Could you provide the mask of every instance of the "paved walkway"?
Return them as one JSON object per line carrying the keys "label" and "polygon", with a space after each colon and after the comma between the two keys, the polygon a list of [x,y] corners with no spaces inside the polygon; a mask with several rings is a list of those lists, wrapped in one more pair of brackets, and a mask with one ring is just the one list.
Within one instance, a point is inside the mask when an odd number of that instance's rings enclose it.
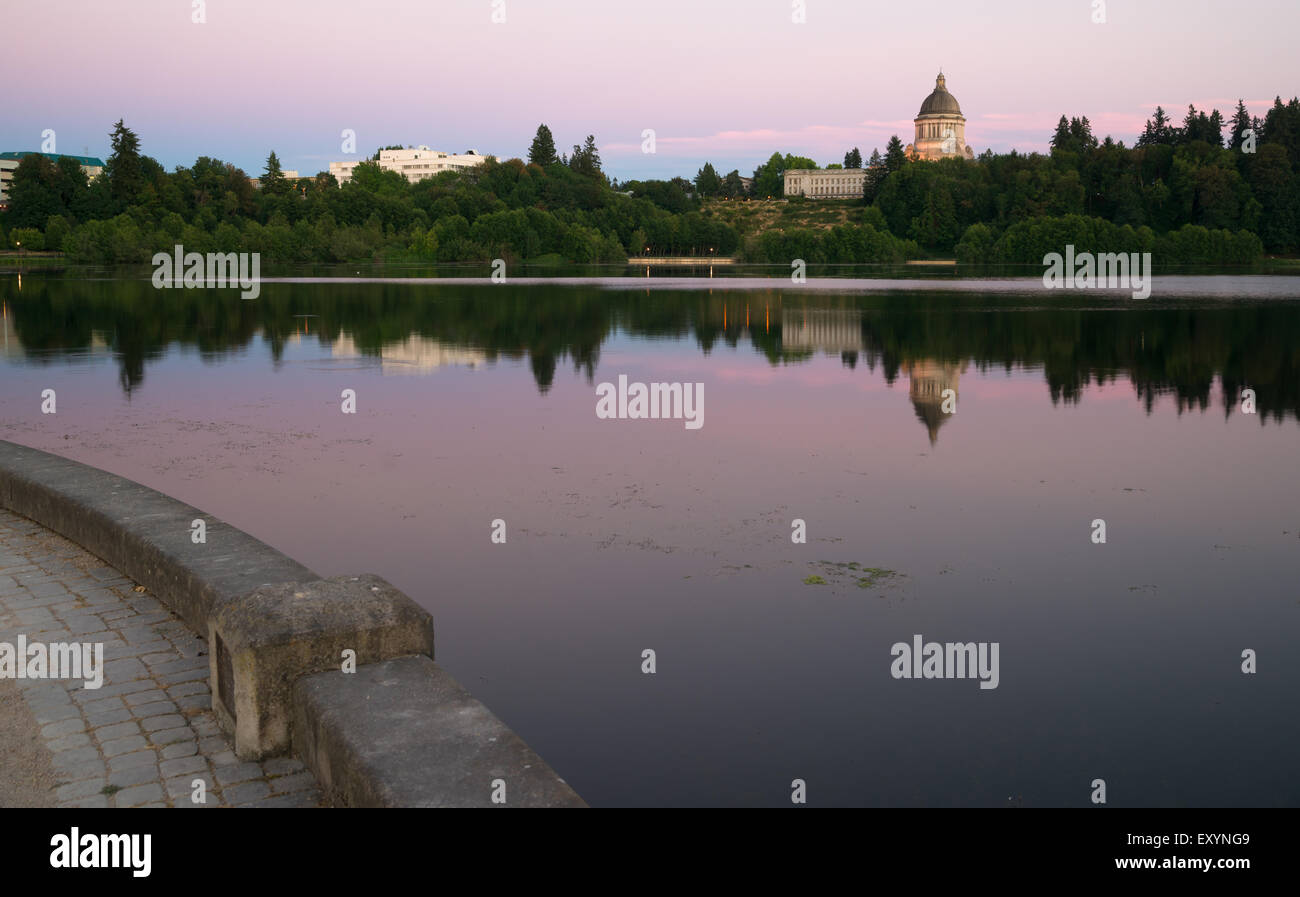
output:
{"label": "paved walkway", "polygon": [[[98,690],[84,689],[81,680],[14,680],[50,754],[49,805],[94,807],[317,806],[321,800],[313,777],[295,758],[285,757],[258,763],[239,762],[211,712],[206,644],[151,594],[76,545],[25,518],[0,509],[0,642],[16,646],[20,633],[31,643],[103,643],[104,683]],[[202,779],[207,802],[199,805],[192,800],[195,780]]]}

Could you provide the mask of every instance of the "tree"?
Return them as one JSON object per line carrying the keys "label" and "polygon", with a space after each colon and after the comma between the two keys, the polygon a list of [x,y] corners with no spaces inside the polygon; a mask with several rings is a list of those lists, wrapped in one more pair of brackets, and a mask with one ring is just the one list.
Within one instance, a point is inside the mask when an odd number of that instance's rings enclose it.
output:
{"label": "tree", "polygon": [[1055,132],[1051,140],[1051,145],[1053,152],[1067,152],[1083,156],[1097,148],[1098,144],[1092,133],[1090,123],[1087,117],[1073,118],[1067,120],[1063,114],[1059,121]]}
{"label": "tree", "polygon": [[706,162],[698,172],[694,182],[697,193],[702,197],[709,197],[718,195],[722,189],[722,182],[711,163]]}
{"label": "tree", "polygon": [[1259,235],[1268,251],[1292,251],[1300,240],[1300,188],[1284,147],[1270,139],[1260,146],[1257,155],[1248,172],[1252,191],[1262,206]]}
{"label": "tree", "polygon": [[781,153],[777,152],[770,157],[767,162],[757,168],[753,176],[753,192],[756,198],[761,199],[781,196],[783,192],[783,184],[784,158]]}
{"label": "tree", "polygon": [[39,230],[32,228],[15,227],[9,234],[9,243],[16,249],[39,252],[46,248],[44,234]]}
{"label": "tree", "polygon": [[722,195],[731,198],[737,198],[743,196],[745,190],[743,182],[738,170],[733,170],[725,176],[722,185]]}
{"label": "tree", "polygon": [[909,235],[923,246],[930,249],[946,249],[953,246],[961,234],[956,216],[953,200],[947,188],[941,185],[927,193],[924,206],[920,215],[912,219]]}
{"label": "tree", "polygon": [[106,162],[103,174],[118,212],[135,202],[144,185],[143,165],[139,149],[139,137],[125,125],[123,120],[119,119],[110,135],[112,152]]}
{"label": "tree", "polygon": [[1231,121],[1231,133],[1229,147],[1235,150],[1240,150],[1244,132],[1252,128],[1252,121],[1243,101],[1239,99],[1236,110]]}
{"label": "tree", "polygon": [[1178,136],[1177,129],[1171,126],[1170,121],[1162,107],[1157,106],[1152,118],[1147,121],[1144,131],[1137,141],[1137,146],[1146,146],[1177,143]]}
{"label": "tree", "polygon": [[1070,141],[1070,136],[1069,123],[1066,116],[1062,115],[1059,119],[1055,132],[1049,144],[1053,150],[1063,150],[1067,149]]}
{"label": "tree", "polygon": [[600,157],[595,142],[594,135],[588,135],[583,146],[574,145],[572,155],[569,160],[569,167],[578,173],[588,177],[597,178],[602,178]]}
{"label": "tree", "polygon": [[1284,105],[1279,97],[1275,97],[1274,105],[1267,112],[1258,135],[1269,142],[1279,144],[1285,148],[1292,164],[1300,164],[1300,100],[1294,97]]}
{"label": "tree", "polygon": [[84,170],[76,159],[68,156],[61,156],[55,161],[54,187],[65,210],[73,216],[79,218],[83,216],[88,198],[88,181]]}
{"label": "tree", "polygon": [[901,169],[907,161],[905,148],[898,135],[893,135],[888,142],[884,162],[886,173],[891,174]]}
{"label": "tree", "polygon": [[[377,162],[367,161],[357,164],[353,169],[350,184],[369,194],[399,196],[406,192],[409,184],[405,176],[397,171],[381,168]],[[351,198],[355,198],[357,191],[345,191]],[[358,209],[369,207],[369,203],[358,205]]]}
{"label": "tree", "polygon": [[45,227],[45,249],[52,251],[61,251],[64,243],[71,232],[71,228],[65,218],[59,214],[49,217]]}
{"label": "tree", "polygon": [[62,213],[64,209],[55,184],[57,176],[55,167],[46,157],[38,153],[30,153],[21,159],[14,172],[8,195],[12,207],[9,215],[11,227],[36,228],[43,226],[50,216]]}
{"label": "tree", "polygon": [[864,199],[867,205],[871,205],[887,172],[884,165],[884,161],[878,149],[873,149],[866,171],[864,179]]}
{"label": "tree", "polygon": [[1218,147],[1222,146],[1222,117],[1218,110],[1213,110],[1212,114],[1208,116],[1203,112],[1198,112],[1193,105],[1189,104],[1187,113],[1178,143],[1189,143],[1199,140],[1204,141],[1212,146]]}
{"label": "tree", "polygon": [[289,192],[291,187],[283,174],[279,160],[275,152],[271,151],[266,161],[265,170],[260,180],[260,188],[265,195],[281,195]]}
{"label": "tree", "polygon": [[860,150],[855,147],[845,154],[843,165],[844,169],[858,169],[862,168],[862,158]]}
{"label": "tree", "polygon": [[556,149],[552,133],[545,123],[539,125],[528,153],[528,162],[546,167],[559,161],[556,154]]}

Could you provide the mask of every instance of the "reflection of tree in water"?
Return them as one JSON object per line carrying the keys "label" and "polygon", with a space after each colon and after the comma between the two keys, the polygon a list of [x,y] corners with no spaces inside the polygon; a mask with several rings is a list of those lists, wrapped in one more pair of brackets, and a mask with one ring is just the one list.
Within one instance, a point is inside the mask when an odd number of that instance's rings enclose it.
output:
{"label": "reflection of tree in water", "polygon": [[385,348],[415,339],[477,351],[486,360],[527,360],[540,392],[548,391],[562,362],[594,381],[602,344],[618,331],[639,339],[692,339],[706,355],[718,345],[751,345],[775,365],[798,364],[821,353],[837,356],[850,368],[863,364],[891,384],[920,365],[972,365],[979,370],[1041,367],[1052,402],[1077,403],[1087,386],[1129,380],[1148,412],[1160,396],[1174,396],[1178,409],[1207,409],[1218,379],[1226,415],[1239,408],[1241,388],[1254,388],[1261,420],[1300,416],[1300,303],[1273,300],[1263,304],[1115,305],[1082,309],[1041,306],[1041,298],[905,292],[854,296],[773,290],[737,291],[608,289],[573,285],[267,284],[258,300],[240,300],[237,290],[155,290],[148,281],[72,281],[29,278],[20,294],[10,280],[3,283],[9,327],[22,343],[24,363],[43,364],[90,350],[97,334],[118,359],[120,384],[128,394],[143,383],[147,366],[174,345],[193,347],[208,362],[245,349],[260,332],[277,364],[292,339],[313,339],[332,347],[345,333],[360,354],[380,358]]}

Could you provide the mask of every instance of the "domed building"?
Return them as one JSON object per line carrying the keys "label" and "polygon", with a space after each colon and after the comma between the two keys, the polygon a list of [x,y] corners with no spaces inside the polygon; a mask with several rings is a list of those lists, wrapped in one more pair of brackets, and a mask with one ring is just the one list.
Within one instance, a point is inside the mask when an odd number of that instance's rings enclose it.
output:
{"label": "domed building", "polygon": [[[909,158],[931,160],[954,157],[968,159],[974,159],[972,148],[965,144],[965,120],[958,101],[947,89],[944,75],[940,72],[937,77],[935,89],[923,102],[915,120],[915,140],[904,148]],[[862,168],[846,169],[838,168],[790,169],[782,173],[783,193],[786,198],[800,196],[812,199],[861,199],[866,182],[867,170]]]}
{"label": "domed building", "polygon": [[932,160],[953,157],[973,159],[973,151],[965,142],[964,128],[966,119],[962,114],[958,101],[947,89],[945,76],[940,72],[937,77],[934,91],[924,100],[914,121],[915,129],[915,141],[906,147],[907,153],[914,158]]}

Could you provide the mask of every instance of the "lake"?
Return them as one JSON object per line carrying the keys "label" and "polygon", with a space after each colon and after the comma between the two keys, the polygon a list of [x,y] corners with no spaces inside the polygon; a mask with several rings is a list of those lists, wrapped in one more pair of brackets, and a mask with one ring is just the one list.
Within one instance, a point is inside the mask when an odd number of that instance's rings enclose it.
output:
{"label": "lake", "polygon": [[[990,281],[622,278],[591,280],[267,280],[255,301],[230,290],[154,290],[147,280],[4,274],[0,417],[4,437],[130,477],[224,518],[324,575],[377,572],[433,612],[439,660],[594,805],[789,805],[793,779],[805,780],[809,805],[1089,805],[1093,779],[1105,779],[1108,805],[1299,805],[1300,662],[1300,277],[1158,278],[1151,300],[1135,302],[1122,293],[1044,291],[1037,279]],[[676,419],[607,419],[596,416],[598,386],[626,381],[704,384],[702,427]],[[997,688],[969,678],[895,678],[893,645],[924,641],[998,644]],[[41,390],[56,390],[57,414],[41,414]],[[1258,673],[1243,673],[1243,651],[1254,651]],[[347,389],[356,391],[356,414],[340,410]]]}

